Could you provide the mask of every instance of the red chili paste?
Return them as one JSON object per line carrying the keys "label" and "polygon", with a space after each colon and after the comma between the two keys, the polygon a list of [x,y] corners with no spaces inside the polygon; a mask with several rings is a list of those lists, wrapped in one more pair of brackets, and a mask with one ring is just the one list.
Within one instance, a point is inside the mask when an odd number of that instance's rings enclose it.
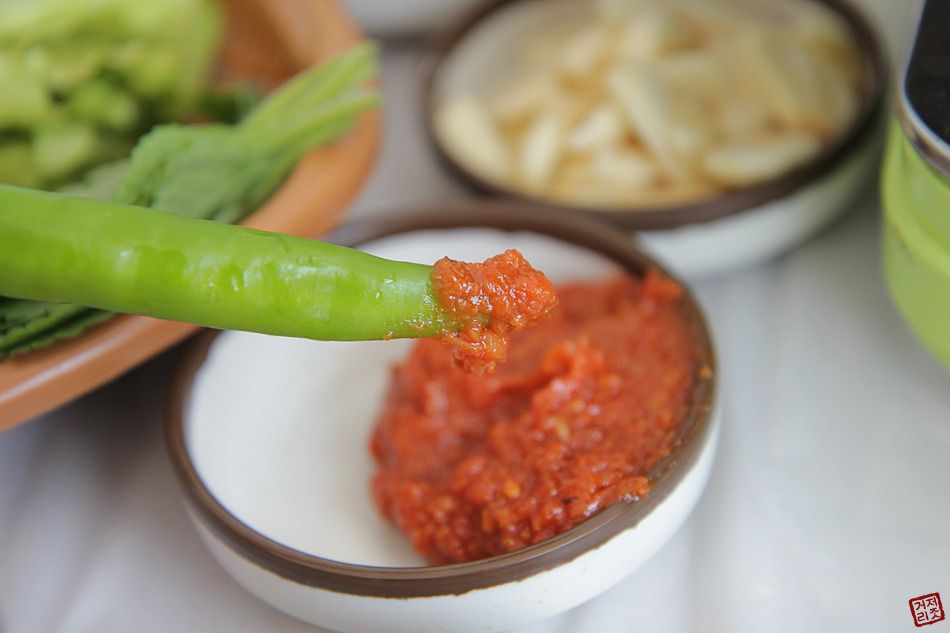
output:
{"label": "red chili paste", "polygon": [[466,324],[460,330],[443,332],[441,340],[452,348],[455,362],[471,374],[492,373],[496,362],[505,361],[509,337],[512,332],[544,320],[558,301],[553,285],[541,272],[533,268],[517,250],[509,249],[504,254],[495,256],[482,263],[466,263],[444,258],[435,263],[432,276],[434,292],[443,307],[459,322]]}
{"label": "red chili paste", "polygon": [[509,552],[554,536],[616,502],[636,499],[648,493],[649,484],[644,474],[654,462],[669,453],[671,441],[687,408],[699,363],[690,324],[681,310],[681,286],[653,271],[640,280],[625,276],[605,282],[573,284],[559,289],[560,305],[542,325],[513,333],[507,361],[489,376],[453,371],[452,352],[435,340],[418,340],[407,360],[394,367],[388,396],[370,444],[381,468],[371,482],[374,499],[383,514],[408,536],[416,549],[435,564],[469,561]]}

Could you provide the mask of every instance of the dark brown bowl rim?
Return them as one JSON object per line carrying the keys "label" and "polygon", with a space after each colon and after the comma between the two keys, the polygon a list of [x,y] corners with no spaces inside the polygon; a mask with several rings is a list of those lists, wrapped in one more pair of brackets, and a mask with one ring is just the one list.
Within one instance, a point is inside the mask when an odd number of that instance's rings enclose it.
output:
{"label": "dark brown bowl rim", "polygon": [[[700,350],[695,395],[670,455],[656,464],[649,474],[652,487],[650,493],[640,501],[615,504],[581,524],[549,540],[512,553],[469,563],[428,567],[396,568],[349,564],[306,554],[267,538],[232,516],[205,486],[188,457],[184,431],[184,415],[196,376],[218,332],[205,331],[185,348],[172,380],[166,413],[165,438],[172,464],[184,492],[186,505],[207,529],[241,556],[268,571],[298,584],[346,594],[391,598],[429,597],[459,594],[521,580],[566,563],[599,546],[626,529],[633,528],[665,500],[696,463],[711,431],[717,387],[716,355],[707,321],[696,299],[685,285],[683,307],[695,325],[696,346]],[[484,228],[515,232],[533,232],[599,252],[638,276],[651,266],[669,273],[640,251],[629,238],[601,222],[557,212],[543,211],[504,201],[478,203],[457,203],[416,213],[412,212],[388,219],[370,220],[347,224],[328,236],[325,240],[353,247],[376,239],[412,231]]]}
{"label": "dark brown bowl rim", "polygon": [[888,77],[888,68],[879,38],[864,16],[846,0],[805,0],[825,5],[842,17],[851,29],[865,59],[865,74],[860,111],[845,132],[808,163],[767,181],[710,198],[676,205],[611,209],[561,204],[502,186],[480,177],[460,164],[443,148],[433,127],[435,105],[433,87],[443,61],[466,34],[493,13],[521,0],[487,0],[431,36],[425,44],[420,64],[422,126],[428,143],[441,167],[474,194],[484,196],[499,197],[549,208],[565,210],[598,218],[633,231],[665,230],[710,222],[755,209],[791,194],[815,181],[841,164],[869,138],[877,132],[884,109]]}

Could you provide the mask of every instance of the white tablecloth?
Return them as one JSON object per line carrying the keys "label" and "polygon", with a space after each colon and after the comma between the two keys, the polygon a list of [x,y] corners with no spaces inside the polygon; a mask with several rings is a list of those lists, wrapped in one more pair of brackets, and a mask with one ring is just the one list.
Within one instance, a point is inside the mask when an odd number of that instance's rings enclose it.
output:
{"label": "white tablecloth", "polygon": [[[697,284],[718,341],[726,412],[720,451],[707,492],[688,522],[650,562],[614,589],[576,610],[523,629],[520,633],[561,633],[825,631],[916,631],[908,600],[941,590],[950,608],[950,374],[914,341],[888,298],[881,278],[878,199],[872,192],[831,228],[777,261]],[[4,633],[64,633],[256,631],[307,632],[315,629],[269,608],[235,584],[209,556],[186,518],[162,440],[162,410],[176,349],[81,400],[0,435],[0,630]],[[463,195],[437,169],[420,134],[415,92],[416,48],[404,43],[386,45],[382,64],[387,128],[378,168],[349,217],[363,217]],[[917,4],[903,0],[863,0],[899,56]],[[948,620],[933,625],[932,632],[950,631]]]}

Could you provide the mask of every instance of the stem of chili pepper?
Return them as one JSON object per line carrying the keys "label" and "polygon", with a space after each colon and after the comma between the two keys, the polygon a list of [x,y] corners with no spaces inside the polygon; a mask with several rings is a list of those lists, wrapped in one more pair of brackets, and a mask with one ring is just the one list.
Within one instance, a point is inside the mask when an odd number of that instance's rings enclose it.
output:
{"label": "stem of chili pepper", "polygon": [[12,297],[77,303],[103,309],[189,322],[210,327],[323,340],[361,340],[434,336],[461,325],[442,308],[432,291],[431,266],[387,260],[333,244],[210,221],[187,218],[140,207],[67,196],[9,186],[0,186],[0,294]]}

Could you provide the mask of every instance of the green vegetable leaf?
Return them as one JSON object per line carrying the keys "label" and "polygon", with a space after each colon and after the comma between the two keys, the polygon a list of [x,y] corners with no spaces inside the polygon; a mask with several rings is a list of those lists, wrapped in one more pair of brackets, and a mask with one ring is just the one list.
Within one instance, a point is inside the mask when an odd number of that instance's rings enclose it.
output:
{"label": "green vegetable leaf", "polygon": [[48,345],[56,341],[72,337],[89,327],[112,317],[114,313],[86,308],[78,305],[24,300],[9,299],[0,297],[0,359],[19,354]]}

